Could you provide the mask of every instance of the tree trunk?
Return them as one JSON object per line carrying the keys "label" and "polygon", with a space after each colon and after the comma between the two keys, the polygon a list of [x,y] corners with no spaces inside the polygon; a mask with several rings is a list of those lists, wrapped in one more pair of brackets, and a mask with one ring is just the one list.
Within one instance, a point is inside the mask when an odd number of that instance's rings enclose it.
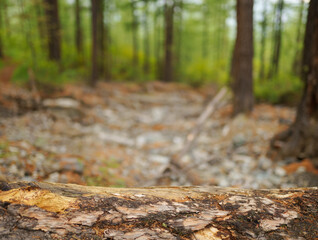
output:
{"label": "tree trunk", "polygon": [[165,43],[164,47],[165,51],[164,72],[164,76],[163,80],[167,82],[171,82],[173,79],[174,70],[173,63],[174,65],[173,58],[173,21],[175,2],[173,1],[165,0]]}
{"label": "tree trunk", "polygon": [[149,16],[149,10],[148,1],[150,0],[144,0],[144,5],[145,3],[144,10],[144,60],[143,67],[144,73],[148,79],[149,76],[150,68],[150,51],[149,32],[148,20]]}
{"label": "tree trunk", "polygon": [[46,22],[46,18],[43,12],[43,2],[40,0],[33,0],[33,3],[35,8],[37,25],[39,38],[40,38],[40,43],[42,51],[45,52],[47,51],[47,48],[45,39],[47,39],[46,28],[45,24]]}
{"label": "tree trunk", "polygon": [[76,0],[75,3],[75,39],[76,49],[78,54],[81,54],[83,49],[83,37],[81,19],[81,5],[80,0]]}
{"label": "tree trunk", "polygon": [[184,6],[184,2],[183,0],[179,0],[177,1],[178,7],[178,19],[177,28],[176,35],[177,33],[176,42],[176,52],[175,56],[176,66],[175,64],[176,74],[175,79],[179,81],[182,77],[182,56],[183,32],[183,16]]}
{"label": "tree trunk", "polygon": [[246,113],[252,111],[253,107],[254,98],[253,97],[253,64],[252,62],[253,58],[253,0],[237,0],[237,35],[235,47],[233,56],[233,67],[232,72],[234,80],[233,85],[234,99],[233,107],[233,111],[234,115],[241,113]]}
{"label": "tree trunk", "polygon": [[110,22],[111,18],[110,13],[111,15],[110,6],[110,0],[109,0],[107,1],[106,1],[104,10],[106,14],[104,22],[104,56],[105,54],[104,61],[105,59],[104,68],[104,73],[106,80],[111,80],[112,76],[111,72],[112,56],[110,51],[111,39],[111,35]]}
{"label": "tree trunk", "polygon": [[268,2],[265,0],[263,0],[263,13],[262,11],[263,18],[261,24],[261,40],[260,59],[260,68],[259,77],[262,81],[265,77],[265,57],[266,47],[267,29],[267,6]]}
{"label": "tree trunk", "polygon": [[98,1],[100,0],[91,0],[91,5],[92,25],[92,64],[91,77],[90,84],[91,86],[95,86],[97,81],[98,73],[98,42],[97,44],[98,38],[97,39],[98,32],[97,34],[98,28]]}
{"label": "tree trunk", "polygon": [[304,5],[304,1],[302,0],[300,2],[299,15],[297,28],[296,45],[295,43],[296,47],[295,55],[292,67],[292,70],[294,74],[300,76],[301,74],[301,54],[302,46],[303,30],[302,32],[303,26],[303,17]]}
{"label": "tree trunk", "polygon": [[[202,31],[202,49],[201,56],[203,60],[207,60],[208,56],[208,49],[209,31],[208,17],[209,15],[209,7],[207,2],[205,1],[202,6],[203,28]],[[206,77],[204,71],[202,71],[201,76],[201,81],[204,81]]]}
{"label": "tree trunk", "polygon": [[302,70],[302,79],[304,82],[304,89],[302,98],[299,106],[297,110],[296,118],[294,122],[290,127],[290,128],[274,137],[271,143],[272,149],[272,154],[277,157],[280,156],[284,157],[291,156],[299,158],[318,157],[318,60],[318,1],[315,0],[311,0],[309,5],[307,21],[304,44]]}
{"label": "tree trunk", "polygon": [[153,31],[154,35],[155,45],[155,50],[154,48],[156,63],[156,76],[158,80],[162,80],[163,78],[162,71],[163,73],[162,60],[162,56],[161,54],[162,50],[161,31],[162,30],[160,22],[161,19],[160,18],[162,10],[160,6],[156,6],[156,10],[154,14],[154,23],[155,31]]}
{"label": "tree trunk", "polygon": [[60,30],[60,26],[58,10],[58,0],[42,0],[44,1],[44,5],[46,18],[46,22],[48,34],[48,41],[49,59],[52,60],[56,61],[60,61],[61,55],[61,42],[60,38],[61,33]]}
{"label": "tree trunk", "polygon": [[273,45],[274,45],[273,50],[271,66],[268,76],[269,80],[270,79],[275,76],[276,76],[279,70],[280,50],[281,49],[282,29],[282,17],[284,5],[284,0],[280,0],[277,4],[275,16],[274,31],[273,29],[274,34]]}
{"label": "tree trunk", "polygon": [[231,188],[205,187],[180,187],[136,188],[127,189],[118,188],[89,187],[70,184],[36,183],[21,182],[17,183],[0,182],[0,239],[116,239],[120,240],[131,239],[228,239],[315,239],[318,235],[318,188],[312,188],[281,190],[243,190]]}
{"label": "tree trunk", "polygon": [[133,74],[132,79],[135,80],[138,78],[138,73],[139,61],[138,50],[139,52],[138,35],[138,20],[136,14],[136,8],[135,6],[136,2],[135,0],[131,0],[131,5],[132,23],[132,34],[133,52],[132,64],[133,68]]}
{"label": "tree trunk", "polygon": [[104,8],[105,4],[104,0],[100,0],[96,2],[98,6],[97,9],[97,56],[98,76],[99,77],[104,77],[105,73],[104,63],[105,61],[105,36],[104,17]]}

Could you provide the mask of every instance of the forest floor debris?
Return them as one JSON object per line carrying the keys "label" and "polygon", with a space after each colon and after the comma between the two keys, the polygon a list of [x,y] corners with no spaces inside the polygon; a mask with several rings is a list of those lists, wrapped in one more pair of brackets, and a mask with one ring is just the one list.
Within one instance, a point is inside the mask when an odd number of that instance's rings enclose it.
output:
{"label": "forest floor debris", "polygon": [[[210,99],[216,92],[213,86],[202,89],[195,89],[179,84],[165,84],[157,82],[144,84],[102,83],[95,89],[84,86],[69,85],[50,94],[43,94],[41,106],[34,107],[31,94],[26,90],[8,84],[0,90],[0,174],[10,180],[45,181],[107,186],[148,186],[163,174],[173,156],[177,154],[184,146],[186,136],[194,126],[197,119]],[[181,162],[190,166],[201,176],[204,185],[231,186],[250,188],[272,188],[317,186],[318,182],[316,159],[304,159],[297,162],[293,159],[283,159],[279,161],[272,161],[266,155],[270,140],[274,134],[287,128],[292,122],[296,112],[293,108],[263,104],[256,105],[254,112],[249,116],[241,115],[231,118],[231,105],[227,104],[215,112],[206,123],[192,150],[182,157]],[[165,184],[176,185],[190,184],[184,177],[171,174]]]}

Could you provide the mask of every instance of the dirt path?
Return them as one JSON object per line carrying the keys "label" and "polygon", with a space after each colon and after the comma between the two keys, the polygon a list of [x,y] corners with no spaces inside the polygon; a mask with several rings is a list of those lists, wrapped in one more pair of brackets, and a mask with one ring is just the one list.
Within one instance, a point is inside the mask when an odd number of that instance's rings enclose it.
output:
{"label": "dirt path", "polygon": [[[209,91],[214,93],[215,89],[195,90],[181,85],[156,83],[140,86],[132,84],[103,83],[96,89],[72,85],[43,102],[44,109],[11,118],[0,118],[0,172],[11,180],[42,180],[56,182],[68,182],[93,185],[112,186],[146,186],[153,183],[153,179],[161,177],[171,157],[182,149],[185,137],[194,125],[196,119],[204,108]],[[231,106],[227,105],[215,113],[207,122],[194,149],[181,159],[199,173],[206,185],[233,186],[252,188],[263,188],[309,186],[317,183],[316,173],[310,159],[291,168],[288,159],[276,163],[265,157],[270,138],[277,132],[288,126],[294,117],[294,110],[286,107],[263,105],[256,106],[254,113],[249,117],[241,115],[232,120],[231,116]],[[187,181],[181,177],[171,175],[164,184],[187,185]],[[314,176],[308,180],[302,176]]]}

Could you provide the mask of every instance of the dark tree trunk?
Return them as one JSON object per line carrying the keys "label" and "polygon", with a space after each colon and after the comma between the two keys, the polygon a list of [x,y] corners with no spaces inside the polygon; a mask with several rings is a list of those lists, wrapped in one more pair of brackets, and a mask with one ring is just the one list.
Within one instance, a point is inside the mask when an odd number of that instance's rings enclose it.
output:
{"label": "dark tree trunk", "polygon": [[139,49],[138,38],[138,19],[136,13],[136,8],[135,3],[136,5],[136,0],[131,0],[131,5],[132,23],[132,34],[133,52],[132,64],[133,68],[133,74],[132,79],[135,80],[137,79],[139,63],[139,58],[138,53]]}
{"label": "dark tree trunk", "polygon": [[163,80],[167,82],[171,82],[173,79],[174,70],[173,53],[173,39],[174,31],[173,29],[174,25],[173,21],[174,17],[174,12],[175,2],[173,1],[166,0],[165,3],[165,42],[164,47],[165,51],[164,64],[164,76]]}
{"label": "dark tree trunk", "polygon": [[286,157],[291,156],[299,158],[314,157],[318,157],[318,60],[318,0],[311,0],[309,5],[307,21],[304,44],[302,70],[302,79],[304,82],[304,89],[301,101],[297,111],[296,119],[289,129],[275,136],[272,141],[271,144],[273,150],[274,156]]}
{"label": "dark tree trunk", "polygon": [[233,114],[246,113],[252,111],[253,107],[254,100],[253,93],[253,62],[252,64],[253,56],[253,0],[237,0],[237,35],[234,53],[233,56],[233,68],[232,72],[234,80],[233,85],[234,98],[233,107]]}
{"label": "dark tree trunk", "polygon": [[149,10],[148,1],[150,0],[144,0],[144,5],[145,3],[144,10],[144,58],[143,69],[146,76],[148,77],[150,70],[150,51],[149,32],[148,20],[149,16]]}
{"label": "dark tree trunk", "polygon": [[46,22],[48,34],[48,41],[49,59],[52,60],[56,61],[60,61],[61,57],[61,40],[60,24],[58,10],[58,0],[44,0],[44,5],[46,18]]}
{"label": "dark tree trunk", "polygon": [[273,45],[273,49],[271,65],[268,76],[269,80],[270,79],[275,76],[276,76],[279,70],[280,52],[281,47],[282,31],[282,17],[284,5],[284,0],[279,0],[279,1],[276,8],[275,15],[275,20],[273,32],[274,32]]}
{"label": "dark tree trunk", "polygon": [[303,29],[303,19],[304,5],[304,1],[302,0],[300,2],[299,15],[297,29],[296,44],[296,48],[294,60],[292,66],[292,70],[294,74],[300,76],[301,74],[301,53],[302,47]]}
{"label": "dark tree trunk", "polygon": [[265,56],[266,46],[267,28],[267,7],[268,1],[264,0],[263,1],[263,13],[262,11],[263,18],[261,24],[261,41],[260,46],[261,44],[260,55],[260,68],[259,77],[262,81],[265,77]]}
{"label": "dark tree trunk", "polygon": [[126,240],[149,239],[181,240],[242,239],[246,240],[263,239],[316,239],[318,232],[318,192],[317,188],[305,188],[282,190],[251,190],[231,188],[205,187],[167,187],[135,188],[120,188],[90,187],[71,184],[62,184],[27,182],[8,183],[1,181],[0,186],[0,238],[4,240],[23,239],[103,239]]}
{"label": "dark tree trunk", "polygon": [[76,0],[75,3],[75,41],[77,53],[82,53],[83,47],[83,35],[82,31],[81,16],[81,5],[80,0]]}
{"label": "dark tree trunk", "polygon": [[92,64],[91,77],[90,84],[91,86],[95,86],[97,81],[98,75],[98,37],[97,39],[98,31],[98,1],[100,0],[91,0],[91,8],[92,32]]}

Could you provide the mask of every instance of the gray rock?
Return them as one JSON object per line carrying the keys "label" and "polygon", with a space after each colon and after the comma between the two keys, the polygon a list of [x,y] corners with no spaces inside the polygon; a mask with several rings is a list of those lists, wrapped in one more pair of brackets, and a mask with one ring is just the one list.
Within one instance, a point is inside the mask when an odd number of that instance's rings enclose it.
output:
{"label": "gray rock", "polygon": [[285,169],[284,169],[281,167],[276,167],[274,171],[274,172],[277,176],[282,177],[286,176],[286,172]]}
{"label": "gray rock", "polygon": [[232,140],[232,144],[234,148],[237,148],[246,144],[247,142],[246,137],[242,134],[241,133],[236,135],[235,135]]}

